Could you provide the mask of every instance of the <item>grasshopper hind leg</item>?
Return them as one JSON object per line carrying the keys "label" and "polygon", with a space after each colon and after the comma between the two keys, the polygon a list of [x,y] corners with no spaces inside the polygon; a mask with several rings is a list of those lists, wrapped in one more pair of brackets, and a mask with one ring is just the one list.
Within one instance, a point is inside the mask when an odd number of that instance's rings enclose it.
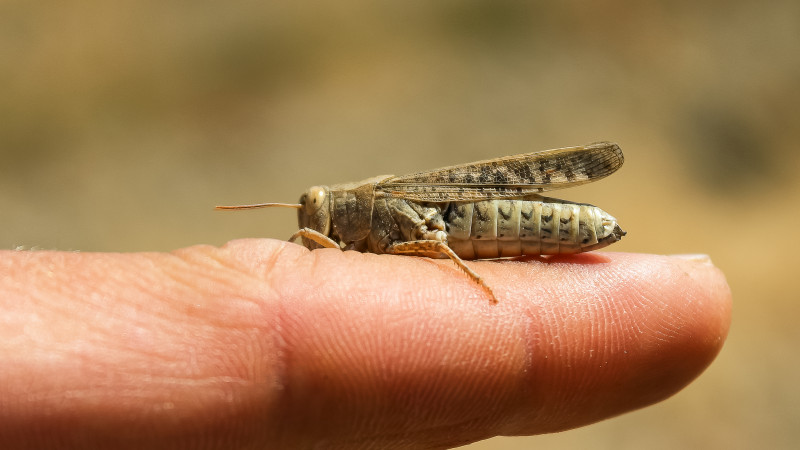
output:
{"label": "grasshopper hind leg", "polygon": [[489,295],[491,303],[496,303],[498,302],[494,294],[490,288],[478,274],[468,267],[464,261],[445,243],[437,240],[417,240],[419,241],[402,242],[393,244],[387,248],[386,253],[401,255],[439,255],[443,254],[448,257],[475,282],[481,286]]}

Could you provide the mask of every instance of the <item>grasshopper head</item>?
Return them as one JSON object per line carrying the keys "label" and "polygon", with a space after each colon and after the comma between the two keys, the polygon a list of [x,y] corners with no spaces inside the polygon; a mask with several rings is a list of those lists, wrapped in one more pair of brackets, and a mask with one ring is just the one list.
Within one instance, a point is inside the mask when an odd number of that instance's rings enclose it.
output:
{"label": "grasshopper head", "polygon": [[[300,228],[309,228],[331,238],[331,202],[329,189],[325,186],[314,186],[301,196],[299,204],[273,203],[265,203],[229,206],[217,206],[216,209],[225,210],[241,210],[271,207],[283,207],[294,208],[298,210],[298,221]],[[322,246],[307,238],[303,237],[303,245],[310,249],[314,249]]]}
{"label": "grasshopper head", "polygon": [[[300,228],[310,228],[326,236],[330,236],[331,232],[331,206],[329,190],[326,186],[313,186],[306,191],[301,197],[299,202],[301,207],[298,210],[298,223]],[[304,238],[303,241],[305,247],[312,248],[316,248],[317,244]]]}

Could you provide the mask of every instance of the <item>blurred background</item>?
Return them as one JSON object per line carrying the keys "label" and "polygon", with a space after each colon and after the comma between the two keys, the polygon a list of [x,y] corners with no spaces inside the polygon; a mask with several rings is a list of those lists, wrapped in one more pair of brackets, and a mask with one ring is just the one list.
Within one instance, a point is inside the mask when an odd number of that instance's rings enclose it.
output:
{"label": "blurred background", "polygon": [[452,164],[602,140],[616,140],[625,151],[626,164],[617,174],[600,182],[554,194],[558,197],[597,204],[617,217],[629,234],[613,251],[664,253],[707,253],[726,274],[734,294],[734,323],[728,342],[716,362],[690,387],[659,405],[580,429],[549,436],[492,439],[471,445],[471,449],[518,448],[790,448],[800,440],[799,302],[791,281],[796,276],[800,195],[800,1],[560,1],[465,0],[382,2],[351,0],[295,2],[140,0],[53,2],[4,0],[0,10],[0,247],[92,251],[164,251],[200,243],[219,245],[239,236],[286,238],[296,229],[295,213],[287,209],[229,213],[212,210],[213,205],[271,201],[295,202],[307,186],[357,180],[380,174],[400,174]]}

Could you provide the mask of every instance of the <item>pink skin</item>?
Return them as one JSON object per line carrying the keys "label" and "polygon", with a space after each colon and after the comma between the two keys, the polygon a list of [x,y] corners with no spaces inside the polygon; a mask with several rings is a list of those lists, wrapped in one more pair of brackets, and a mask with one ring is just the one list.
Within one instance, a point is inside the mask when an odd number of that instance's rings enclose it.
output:
{"label": "pink skin", "polygon": [[722,273],[707,260],[637,254],[602,253],[496,262],[467,262],[494,290],[500,304],[491,305],[484,291],[447,260],[307,249],[273,239],[236,240],[222,247],[197,246],[168,253],[116,254],[0,251],[0,446],[5,449],[66,446],[73,448],[298,448],[321,444],[325,447],[446,447],[501,435],[529,435],[578,427],[658,402],[682,389],[709,365],[723,345],[730,323],[731,295]]}

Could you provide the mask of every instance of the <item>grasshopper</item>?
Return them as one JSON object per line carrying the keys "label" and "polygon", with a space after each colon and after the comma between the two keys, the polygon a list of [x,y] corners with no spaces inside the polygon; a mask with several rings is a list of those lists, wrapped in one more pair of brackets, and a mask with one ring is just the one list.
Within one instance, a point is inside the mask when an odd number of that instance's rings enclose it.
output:
{"label": "grasshopper", "polygon": [[300,238],[308,249],[327,248],[384,254],[408,255],[450,259],[488,293],[493,304],[497,301],[490,287],[463,261],[534,255],[570,254],[599,249],[618,241],[625,235],[615,218],[596,206],[540,196],[541,192],[589,183],[608,176],[621,167],[624,157],[618,145],[610,142],[599,142],[593,144],[542,151],[458,165],[402,176],[384,175],[353,183],[311,187],[301,197],[298,204],[270,203],[217,207],[217,209],[236,210],[270,207],[297,208],[299,229],[289,240]]}

